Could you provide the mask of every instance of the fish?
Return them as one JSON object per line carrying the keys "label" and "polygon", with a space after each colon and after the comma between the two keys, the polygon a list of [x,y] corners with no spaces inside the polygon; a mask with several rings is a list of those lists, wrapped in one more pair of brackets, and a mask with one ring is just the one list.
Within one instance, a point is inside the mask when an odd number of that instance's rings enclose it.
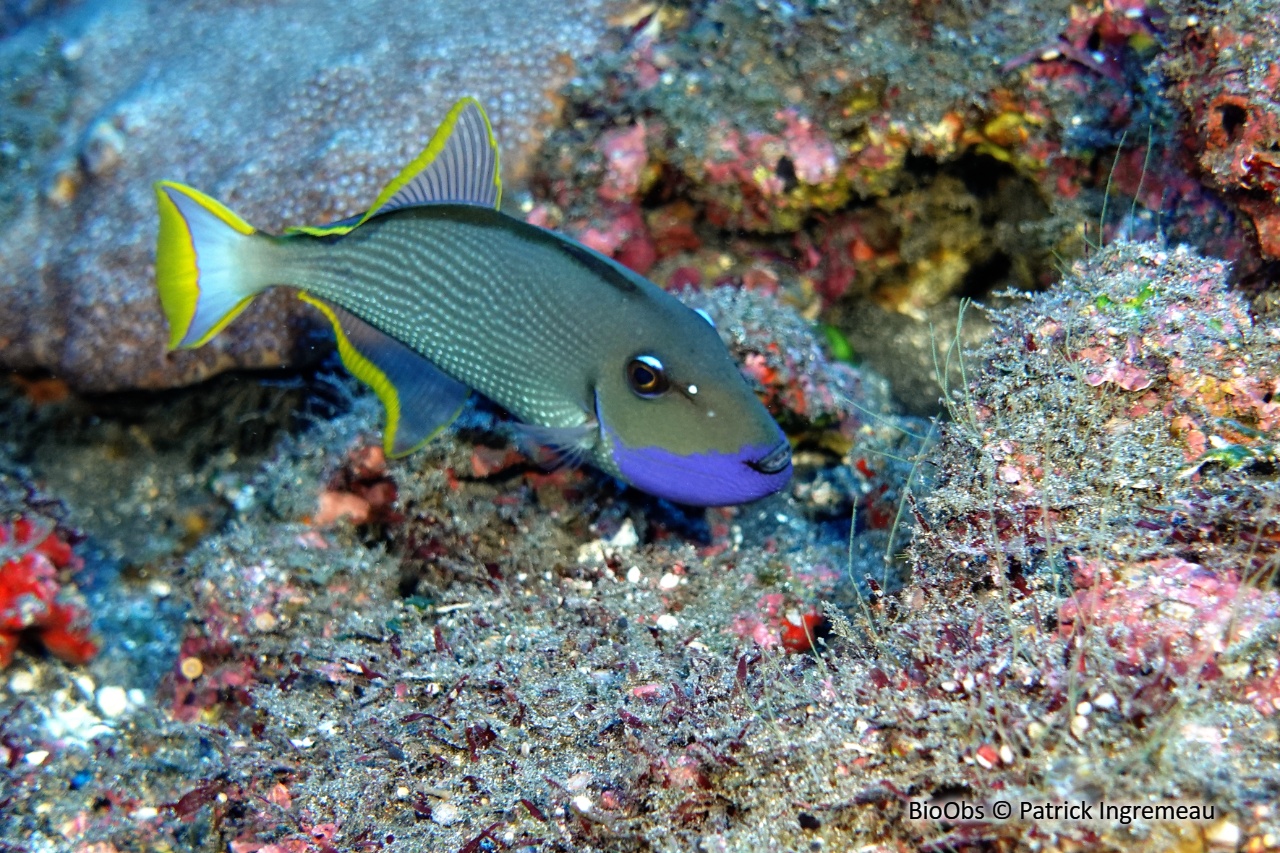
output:
{"label": "fish", "polygon": [[386,186],[364,214],[326,225],[292,227],[277,235],[259,231],[217,200],[175,181],[155,183],[159,211],[155,283],[170,332],[169,349],[201,347],[233,321],[262,291],[289,286],[332,327],[343,366],[376,394],[385,408],[384,449],[389,457],[408,456],[436,436],[458,417],[472,391],[489,398],[516,418],[525,435],[571,462],[584,462],[653,496],[696,507],[733,505],[757,500],[785,488],[793,472],[788,438],[748,384],[713,325],[665,290],[610,258],[564,235],[501,212],[500,151],[488,118],[478,101],[468,96],[455,104],[421,153]]}

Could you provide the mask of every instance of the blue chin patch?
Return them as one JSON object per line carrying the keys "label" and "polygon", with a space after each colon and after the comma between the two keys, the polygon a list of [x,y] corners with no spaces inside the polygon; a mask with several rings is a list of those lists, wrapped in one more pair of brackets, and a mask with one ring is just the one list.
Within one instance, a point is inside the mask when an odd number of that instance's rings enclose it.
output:
{"label": "blue chin patch", "polygon": [[624,480],[642,491],[678,503],[695,506],[725,506],[749,502],[777,492],[789,483],[792,472],[790,445],[779,431],[779,443],[771,445],[747,446],[734,453],[710,451],[688,455],[676,454],[659,447],[628,448],[612,433],[613,458]]}

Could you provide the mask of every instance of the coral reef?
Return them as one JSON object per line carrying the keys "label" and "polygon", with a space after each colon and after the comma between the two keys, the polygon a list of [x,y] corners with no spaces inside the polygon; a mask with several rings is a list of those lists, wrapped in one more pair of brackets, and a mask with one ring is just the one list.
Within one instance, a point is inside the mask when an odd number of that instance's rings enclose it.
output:
{"label": "coral reef", "polygon": [[[799,317],[758,292],[723,287],[685,296],[707,312],[800,438],[794,489],[758,505],[689,515],[586,471],[545,471],[511,448],[499,417],[483,406],[467,411],[458,428],[408,460],[385,460],[376,449],[377,401],[357,395],[340,415],[283,438],[251,478],[229,524],[177,559],[169,576],[191,608],[154,700],[75,692],[57,663],[18,657],[4,691],[11,772],[0,777],[12,831],[82,851],[152,844],[256,850],[391,849],[661,850],[708,849],[913,849],[1266,850],[1279,827],[1273,805],[1280,598],[1273,585],[1278,536],[1270,458],[1277,335],[1227,289],[1225,264],[1157,244],[1118,243],[1075,267],[1058,288],[992,313],[993,340],[962,360],[968,383],[950,396],[954,420],[932,428],[893,416],[879,381],[825,356]],[[1214,810],[1205,820],[913,820],[914,812],[955,799],[988,810],[995,802],[1182,803]],[[344,495],[360,512],[323,518],[327,495]]]}
{"label": "coral reef", "polygon": [[[662,845],[684,845],[707,820],[724,821],[710,786],[734,765],[742,724],[708,726],[706,711],[748,713],[771,666],[754,649],[801,652],[823,633],[817,603],[842,577],[847,533],[822,544],[804,521],[803,505],[783,495],[762,506],[691,516],[585,471],[546,471],[511,456],[484,409],[465,414],[461,428],[409,460],[386,460],[370,448],[379,414],[372,397],[359,397],[348,414],[284,441],[235,507],[234,523],[187,554],[168,576],[192,607],[160,692],[164,705],[127,708],[111,756],[51,735],[39,720],[61,696],[55,670],[25,668],[8,726],[24,733],[11,756],[25,771],[6,777],[4,796],[31,805],[59,778],[74,786],[45,819],[19,808],[11,814],[14,830],[81,846],[159,837],[178,847],[216,837],[243,849],[402,843],[461,848],[487,832],[503,844],[611,846],[606,824],[679,808],[679,824],[653,837]],[[890,415],[883,386],[826,359],[806,323],[760,295],[723,290],[692,296],[738,351],[763,357],[755,372],[797,425],[806,424],[819,447],[796,455],[802,471],[851,449],[908,452]],[[393,493],[395,512],[319,521],[326,494],[357,496],[372,511]],[[142,745],[160,736],[169,744],[163,767],[151,764]],[[831,515],[850,512],[829,483],[823,499]],[[382,801],[379,817],[343,806]],[[607,749],[585,749],[603,727]],[[192,761],[202,768],[186,776],[171,771]],[[198,721],[222,733],[210,741]],[[727,595],[726,574],[740,580]]]}
{"label": "coral reef", "polygon": [[[616,53],[600,55],[568,89],[568,125],[551,136],[535,180],[537,221],[562,224],[590,245],[673,286],[730,279],[773,290],[785,279],[784,298],[844,330],[877,369],[889,375],[906,407],[918,413],[936,412],[937,394],[927,323],[954,316],[957,297],[983,296],[1003,287],[1040,288],[1056,277],[1059,259],[1074,257],[1091,241],[1160,233],[1221,251],[1241,249],[1228,213],[1188,175],[1157,63],[1167,17],[1139,2],[1074,5],[1039,2],[1013,16],[1000,7],[927,4],[904,14],[864,4],[810,5],[728,2],[653,11]],[[1123,198],[1123,216],[1105,216],[1108,192]]]}
{"label": "coral reef", "polygon": [[1075,542],[1094,535],[1107,543],[1108,558],[1143,564],[1161,554],[1157,542],[1171,534],[1181,543],[1175,556],[1189,557],[1201,546],[1214,556],[1211,568],[1257,573],[1267,561],[1269,549],[1254,535],[1226,535],[1216,548],[1198,542],[1202,526],[1223,524],[1227,505],[1243,511],[1233,523],[1241,533],[1249,523],[1264,524],[1267,479],[1248,473],[1272,459],[1280,338],[1274,328],[1254,324],[1243,298],[1226,289],[1227,264],[1156,244],[1117,244],[1068,277],[1050,297],[1002,314],[992,342],[977,353],[984,365],[1001,362],[997,379],[951,400],[958,425],[946,431],[947,441],[969,443],[982,462],[943,469],[924,505],[947,521],[916,540],[918,546],[953,555],[948,564],[960,570],[984,554],[1005,560],[1005,570],[1032,572],[1052,559],[1053,541]]}
{"label": "coral reef", "polygon": [[[664,275],[663,259],[722,242],[716,231],[744,230],[763,238],[738,258],[773,254],[810,280],[797,296],[829,303],[843,296],[872,294],[897,308],[917,312],[958,288],[970,269],[984,268],[997,253],[1027,260],[1027,251],[1012,252],[1013,229],[995,227],[997,220],[1035,222],[1049,219],[1050,211],[1034,186],[1041,164],[1019,173],[1005,147],[1030,144],[1018,128],[1047,125],[1050,115],[1025,116],[998,83],[998,58],[1033,36],[1014,18],[986,31],[978,21],[964,27],[991,34],[992,43],[975,44],[941,35],[954,21],[917,20],[857,6],[794,9],[788,4],[723,3],[655,14],[620,51],[596,58],[597,72],[570,87],[568,107],[576,121],[550,139],[545,193],[556,214],[592,244],[632,264],[638,242],[650,244],[639,256]],[[921,50],[919,32],[936,28],[939,38],[926,53],[940,73],[907,79],[910,58]],[[715,255],[673,261],[703,274],[715,269]],[[602,206],[612,224],[587,228],[577,217]],[[856,70],[849,68],[847,42],[852,36],[864,43]],[[1034,283],[1037,274],[1029,267],[1016,273],[1024,284]],[[1043,221],[1045,233],[1065,231],[1064,223]]]}
{"label": "coral reef", "polygon": [[[155,220],[152,181],[177,178],[219,197],[259,227],[276,230],[288,225],[329,221],[359,212],[421,147],[448,106],[461,95],[476,95],[488,105],[505,150],[507,179],[516,180],[575,61],[593,51],[620,1],[587,0],[558,4],[552,12],[539,3],[493,6],[459,2],[419,4],[412,13],[390,2],[194,3],[162,8],[134,0],[113,0],[42,18],[0,42],[0,91],[6,120],[0,134],[0,196],[6,227],[0,238],[0,367],[52,371],[79,389],[156,388],[191,382],[229,367],[269,366],[308,358],[308,318],[297,301],[283,295],[265,300],[217,341],[197,352],[165,355],[163,321],[150,279]],[[278,52],[281,41],[307,44],[304,51]]]}
{"label": "coral reef", "polygon": [[[1224,749],[1274,762],[1274,742],[1248,734],[1275,713],[1276,629],[1280,595],[1274,590],[1277,495],[1270,468],[1280,331],[1252,322],[1243,297],[1227,290],[1225,264],[1157,244],[1116,244],[1073,270],[1055,292],[996,315],[993,340],[978,352],[974,382],[951,397],[955,423],[942,431],[931,492],[918,503],[919,533],[910,548],[924,607],[932,597],[973,602],[969,613],[935,629],[947,639],[990,629],[992,618],[1009,624],[1000,641],[1020,684],[1020,705],[996,708],[1004,742],[1032,745],[1045,767],[1108,753],[1116,763],[1179,748],[1148,727],[1153,720],[1176,713],[1181,738],[1203,743],[1217,760]],[[1193,762],[1143,778],[1147,796],[1158,783],[1212,800],[1219,792],[1210,767]],[[1262,779],[1228,758],[1237,814],[1256,813]],[[1117,800],[1120,781],[1058,778],[1058,793],[1085,784]],[[1061,725],[1065,739],[1055,747],[1044,743],[1046,725]],[[1106,732],[1097,729],[1097,709],[1105,706]],[[1070,760],[1063,752],[1069,741],[1083,750]],[[1020,671],[1019,659],[1035,661],[1034,669]],[[983,666],[990,672],[991,650],[982,651]],[[946,659],[938,677],[955,665]]]}
{"label": "coral reef", "polygon": [[[172,12],[204,40],[285,27],[320,44],[297,64],[251,37],[191,72],[192,46],[167,33],[109,80],[86,74],[139,45],[133,25],[159,13],[127,1],[41,18],[0,43],[4,97],[30,108],[0,132],[0,180],[15,186],[13,243],[41,272],[30,280],[77,307],[73,275],[129,301],[144,335],[142,173],[153,168],[202,185],[267,227],[354,211],[436,118],[424,105],[474,87],[499,97],[500,133],[520,149],[543,102],[563,109],[509,203],[664,283],[710,320],[794,445],[792,486],[758,504],[693,512],[644,495],[592,469],[561,467],[521,441],[503,411],[476,400],[441,438],[403,460],[381,453],[379,404],[346,376],[220,377],[194,389],[83,400],[68,385],[164,384],[287,349],[283,321],[261,314],[232,348],[162,365],[141,336],[114,363],[40,314],[0,333],[20,363],[70,370],[64,379],[14,378],[0,394],[0,846],[101,853],[130,849],[226,849],[242,853],[417,849],[455,851],[914,850],[1263,851],[1279,849],[1280,493],[1276,486],[1280,342],[1268,254],[1272,12],[1250,3],[1160,10],[1142,0],[1088,2],[845,4],[732,0],[675,4],[571,4],[555,20],[447,4],[373,36],[363,15],[381,3],[308,6],[338,29],[321,38],[290,3],[203,2]],[[457,58],[503,38],[521,58],[462,74]],[[877,364],[911,390],[913,411],[947,413],[929,422],[900,415]],[[262,91],[225,98],[249,58]],[[259,138],[233,145],[227,128],[251,119]],[[80,621],[60,635],[54,608],[71,602]],[[1258,246],[1233,220],[1236,207],[1257,225]],[[284,115],[278,129],[262,123],[263,104]],[[1107,803],[1124,814],[1071,815]],[[1226,205],[1189,175],[1198,168]]]}

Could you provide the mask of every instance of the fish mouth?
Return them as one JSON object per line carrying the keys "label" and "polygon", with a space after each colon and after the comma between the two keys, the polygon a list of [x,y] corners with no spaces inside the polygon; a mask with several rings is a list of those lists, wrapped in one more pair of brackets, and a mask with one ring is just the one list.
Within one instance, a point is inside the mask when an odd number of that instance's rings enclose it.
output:
{"label": "fish mouth", "polygon": [[780,442],[772,447],[765,445],[744,446],[736,452],[710,450],[689,454],[679,454],[658,446],[629,447],[602,423],[602,432],[608,439],[614,474],[639,489],[657,497],[690,506],[726,506],[747,503],[777,492],[789,482],[791,471],[791,447],[779,429]]}
{"label": "fish mouth", "polygon": [[785,470],[791,463],[791,448],[789,442],[784,438],[776,447],[763,457],[753,460],[744,460],[744,464],[752,470],[764,475],[775,475]]}

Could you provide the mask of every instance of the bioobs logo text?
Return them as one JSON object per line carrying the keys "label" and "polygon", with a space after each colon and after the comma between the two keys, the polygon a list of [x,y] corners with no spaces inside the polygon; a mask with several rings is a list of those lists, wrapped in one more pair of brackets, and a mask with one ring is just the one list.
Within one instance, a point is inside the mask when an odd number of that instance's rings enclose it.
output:
{"label": "bioobs logo text", "polygon": [[938,802],[911,800],[908,804],[908,820],[944,821],[949,822],[987,821],[986,805],[957,800]]}

